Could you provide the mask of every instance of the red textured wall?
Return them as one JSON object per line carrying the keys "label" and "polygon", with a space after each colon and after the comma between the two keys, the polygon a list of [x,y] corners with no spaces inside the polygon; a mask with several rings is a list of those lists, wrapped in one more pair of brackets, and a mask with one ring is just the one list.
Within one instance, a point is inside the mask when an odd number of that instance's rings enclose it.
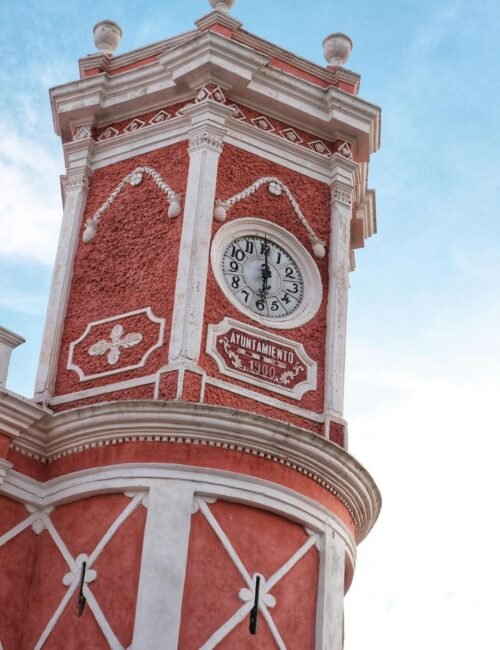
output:
{"label": "red textured wall", "polygon": [[[77,391],[149,374],[159,369],[166,362],[174,297],[179,243],[181,234],[182,218],[171,219],[167,217],[168,202],[165,194],[160,191],[151,178],[145,176],[142,184],[136,187],[127,186],[103,216],[95,240],[87,245],[80,240],[75,260],[71,289],[58,367],[55,395]],[[155,316],[166,318],[165,338],[164,345],[152,354],[143,368],[88,381],[80,381],[75,372],[66,370],[69,348],[69,344],[83,334],[88,323],[139,309],[150,306]],[[151,165],[176,192],[184,193],[187,178],[188,158],[186,143],[176,145],[97,170],[92,179],[84,220],[91,217],[125,176],[137,166]],[[123,359],[135,358],[135,348],[122,351]],[[99,357],[100,367],[104,370],[111,370],[104,357]],[[151,325],[150,329],[157,332],[157,325]],[[108,323],[109,332],[116,323]],[[124,324],[126,332],[130,332],[125,319]]]}
{"label": "red textured wall", "polygon": [[[6,650],[22,649],[23,625],[27,610],[29,589],[32,580],[37,549],[37,538],[29,526],[21,533],[0,547],[0,640]],[[9,531],[24,520],[28,518],[29,514],[24,506],[7,498],[0,496],[0,537]]]}
{"label": "red textured wall", "polygon": [[[220,160],[217,190],[217,197],[225,200],[264,176],[276,176],[286,184],[298,202],[312,227],[321,239],[329,241],[330,203],[330,189],[326,184],[306,178],[298,173],[226,144]],[[325,342],[326,336],[326,315],[328,288],[328,256],[317,262],[323,284],[323,299],[319,310],[314,318],[303,326],[288,330],[279,330],[278,334],[303,343],[307,352],[318,364],[318,375],[317,390],[306,393],[300,402],[280,395],[280,400],[321,413],[323,407]],[[237,204],[229,211],[227,221],[234,221],[240,217],[255,216],[268,220],[289,230],[311,253],[311,246],[307,232],[297,218],[286,196],[274,197],[264,185],[253,195]],[[222,293],[210,268],[208,276],[205,328],[202,349],[201,363],[211,376],[220,376],[215,361],[205,353],[207,324],[220,322],[226,315],[256,327],[257,323],[232,306]],[[226,394],[222,397],[207,390],[206,402],[235,407],[239,396]],[[252,410],[261,414],[266,407],[254,401]],[[274,393],[251,386],[252,390],[277,397]],[[277,409],[275,417],[283,420],[287,415]],[[248,387],[243,383],[221,376],[226,381]],[[263,331],[277,331],[263,325],[258,325]],[[214,221],[214,234],[221,225]]]}
{"label": "red textured wall", "polygon": [[[120,528],[92,567],[97,571],[97,579],[89,585],[113,631],[124,647],[128,647],[132,640],[136,599],[142,550],[142,541],[146,512],[140,505]],[[44,530],[39,537],[37,558],[29,595],[29,610],[23,625],[23,643],[19,650],[32,650],[53,614],[67,591],[62,582],[63,576],[70,570],[48,532]],[[112,523],[131,501],[123,495],[107,495],[89,498],[59,507],[51,515],[51,522],[75,559],[81,552],[90,555]],[[109,648],[87,603],[82,618],[76,617],[77,593],[69,603],[44,647],[48,649],[83,650],[89,648],[99,650]]]}
{"label": "red textured wall", "polygon": [[[239,590],[246,586],[230,557],[202,514],[198,511],[192,521],[179,646],[183,650],[196,650],[244,604],[238,597]],[[209,505],[210,510],[228,538],[250,576],[260,572],[267,580],[286,563],[308,540],[308,536],[302,527],[288,520],[268,512],[233,503],[219,501]],[[295,566],[271,591],[277,602],[269,611],[286,645],[289,650],[303,650],[314,647],[319,554],[313,546]],[[276,647],[265,620],[259,612],[257,634],[250,635],[248,629],[249,619],[248,615],[217,647],[227,650]]]}
{"label": "red textured wall", "polygon": [[[205,396],[204,401],[208,404],[213,404],[222,405],[236,409],[251,412],[256,412],[260,415],[265,416],[288,423],[315,433],[321,435],[323,434],[323,424],[295,415],[284,409],[279,409],[271,405],[259,402],[243,396],[237,393],[230,392],[218,387],[207,385],[205,391]],[[223,376],[224,380],[254,390],[255,386],[249,386],[227,377]],[[274,397],[282,399],[281,395],[270,394]],[[297,406],[302,406],[302,402],[297,402]],[[265,391],[259,390],[255,390],[261,394]]]}

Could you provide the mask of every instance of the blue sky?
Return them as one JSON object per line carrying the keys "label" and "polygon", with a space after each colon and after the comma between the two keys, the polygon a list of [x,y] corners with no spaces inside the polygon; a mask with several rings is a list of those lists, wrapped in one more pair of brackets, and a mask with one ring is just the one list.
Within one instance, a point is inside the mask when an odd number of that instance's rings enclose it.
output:
{"label": "blue sky", "polygon": [[[383,108],[382,148],[371,160],[370,185],[377,190],[378,232],[357,255],[357,270],[351,275],[346,416],[350,423],[350,449],[374,475],[384,495],[384,510],[375,530],[360,548],[357,575],[346,601],[346,650],[492,649],[500,647],[496,608],[500,564],[496,526],[499,418],[495,407],[500,395],[499,216],[500,177],[496,158],[500,145],[498,122],[500,91],[499,56],[500,4],[493,0],[479,0],[473,4],[460,0],[302,1],[238,0],[232,13],[251,31],[322,65],[322,38],[332,31],[345,31],[355,43],[348,66],[362,75],[361,96]],[[13,355],[8,388],[31,396],[61,215],[59,176],[64,170],[59,144],[53,132],[47,88],[77,77],[77,59],[93,51],[92,27],[100,18],[113,18],[124,28],[121,52],[191,29],[194,20],[209,11],[207,0],[136,3],[123,0],[78,3],[73,0],[21,0],[17,3],[0,2],[1,97],[0,102],[0,323],[29,339]]]}

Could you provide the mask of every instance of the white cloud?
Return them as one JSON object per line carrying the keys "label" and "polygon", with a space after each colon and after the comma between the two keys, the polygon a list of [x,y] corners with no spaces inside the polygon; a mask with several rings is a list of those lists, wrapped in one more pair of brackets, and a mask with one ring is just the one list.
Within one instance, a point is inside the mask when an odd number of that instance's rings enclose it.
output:
{"label": "white cloud", "polygon": [[62,212],[58,180],[62,165],[56,155],[32,138],[22,134],[4,120],[0,120],[0,257],[17,259],[21,258],[48,265],[53,264]]}
{"label": "white cloud", "polygon": [[38,294],[26,293],[19,291],[2,289],[0,295],[0,309],[18,312],[39,317],[44,315],[46,307],[46,296]]}
{"label": "white cloud", "polygon": [[401,340],[377,348],[372,343],[351,341],[347,385],[351,451],[370,470],[381,490],[384,503],[380,520],[359,550],[359,563],[351,592],[346,599],[346,650],[364,650],[369,647],[391,650],[411,650],[451,648],[483,648],[488,650],[500,647],[500,633],[496,624],[494,589],[500,575],[497,517],[497,468],[500,446],[497,406],[500,389],[498,366],[500,335],[491,325],[500,321],[500,308],[491,306],[485,293],[482,301],[473,295],[461,321],[451,308],[446,321],[434,330],[408,336],[406,353]]}

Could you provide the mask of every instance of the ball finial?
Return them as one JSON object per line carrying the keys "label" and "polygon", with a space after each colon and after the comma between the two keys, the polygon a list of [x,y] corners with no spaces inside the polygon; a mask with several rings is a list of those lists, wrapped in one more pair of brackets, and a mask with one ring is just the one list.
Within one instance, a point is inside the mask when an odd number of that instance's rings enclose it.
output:
{"label": "ball finial", "polygon": [[234,6],[235,2],[235,0],[209,0],[209,2],[213,9],[222,11],[227,12]]}
{"label": "ball finial", "polygon": [[346,35],[342,33],[332,33],[323,40],[324,56],[329,66],[334,67],[341,67],[346,63],[350,55],[353,45],[351,39]]}
{"label": "ball finial", "polygon": [[109,56],[111,56],[118,46],[120,42],[123,33],[121,27],[116,23],[110,20],[104,20],[97,23],[93,28],[94,42],[98,50]]}

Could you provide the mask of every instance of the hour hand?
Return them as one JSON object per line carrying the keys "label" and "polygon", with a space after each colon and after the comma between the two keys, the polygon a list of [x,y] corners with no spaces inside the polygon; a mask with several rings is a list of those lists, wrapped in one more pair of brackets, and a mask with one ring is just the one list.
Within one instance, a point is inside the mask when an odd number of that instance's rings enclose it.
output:
{"label": "hour hand", "polygon": [[261,298],[263,299],[267,296],[267,292],[272,288],[267,284],[267,280],[270,279],[272,274],[266,259],[262,266],[262,287],[260,291]]}

